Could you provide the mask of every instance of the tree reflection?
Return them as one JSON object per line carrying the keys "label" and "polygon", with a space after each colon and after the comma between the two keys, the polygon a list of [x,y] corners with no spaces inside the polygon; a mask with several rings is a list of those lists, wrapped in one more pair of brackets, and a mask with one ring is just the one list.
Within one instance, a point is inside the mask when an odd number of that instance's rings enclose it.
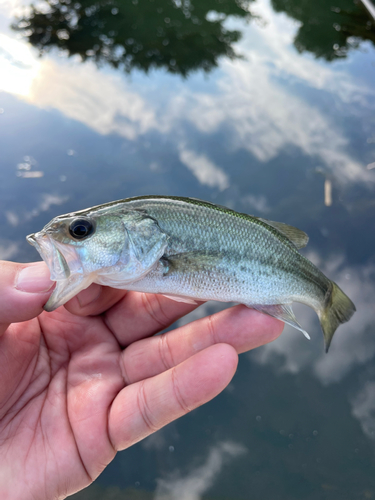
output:
{"label": "tree reflection", "polygon": [[224,22],[229,15],[250,19],[249,4],[254,0],[61,0],[47,0],[43,5],[31,6],[29,15],[20,19],[12,27],[26,36],[31,44],[39,49],[42,54],[55,46],[69,55],[79,55],[83,60],[92,59],[98,63],[107,62],[116,67],[122,67],[129,71],[134,68],[147,71],[152,68],[165,68],[170,72],[185,75],[194,70],[201,69],[208,71],[217,66],[219,57],[224,56],[231,58],[238,57],[231,45],[242,37],[240,31],[225,29]]}
{"label": "tree reflection", "polygon": [[274,9],[279,12],[284,12],[291,17],[302,23],[295,38],[294,44],[299,52],[310,51],[318,57],[323,57],[329,61],[339,58],[345,57],[350,49],[359,47],[362,40],[370,40],[375,44],[375,24],[359,0],[316,0],[271,0]]}

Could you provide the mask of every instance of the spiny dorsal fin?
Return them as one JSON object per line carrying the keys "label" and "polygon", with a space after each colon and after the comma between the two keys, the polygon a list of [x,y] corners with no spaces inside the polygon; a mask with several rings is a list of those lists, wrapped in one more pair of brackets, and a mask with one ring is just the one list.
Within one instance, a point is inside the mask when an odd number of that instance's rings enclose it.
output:
{"label": "spiny dorsal fin", "polygon": [[307,234],[303,231],[290,225],[284,223],[276,222],[261,218],[258,219],[273,227],[285,236],[295,245],[297,249],[303,248],[307,245],[309,238]]}

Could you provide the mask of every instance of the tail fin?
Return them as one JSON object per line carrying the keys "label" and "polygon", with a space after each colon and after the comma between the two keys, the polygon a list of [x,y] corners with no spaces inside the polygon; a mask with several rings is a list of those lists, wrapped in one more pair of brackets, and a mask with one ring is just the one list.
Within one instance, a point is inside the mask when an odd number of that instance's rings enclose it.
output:
{"label": "tail fin", "polygon": [[352,316],[356,310],[355,306],[351,300],[346,295],[334,282],[331,282],[332,286],[330,290],[327,293],[324,308],[320,315],[320,321],[324,336],[326,352],[328,352],[334,333],[339,325],[348,321]]}

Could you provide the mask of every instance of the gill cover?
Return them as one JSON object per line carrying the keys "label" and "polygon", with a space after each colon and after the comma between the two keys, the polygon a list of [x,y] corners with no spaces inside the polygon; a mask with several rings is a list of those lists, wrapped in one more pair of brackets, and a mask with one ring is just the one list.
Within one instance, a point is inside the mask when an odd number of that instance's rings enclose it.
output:
{"label": "gill cover", "polygon": [[125,232],[125,238],[124,247],[119,262],[115,265],[107,269],[101,269],[95,282],[104,285],[110,286],[121,289],[126,289],[126,285],[132,283],[141,279],[156,266],[159,260],[163,255],[168,244],[168,236],[160,228],[156,220],[149,216],[146,212],[134,210],[120,210],[117,214],[121,218]]}

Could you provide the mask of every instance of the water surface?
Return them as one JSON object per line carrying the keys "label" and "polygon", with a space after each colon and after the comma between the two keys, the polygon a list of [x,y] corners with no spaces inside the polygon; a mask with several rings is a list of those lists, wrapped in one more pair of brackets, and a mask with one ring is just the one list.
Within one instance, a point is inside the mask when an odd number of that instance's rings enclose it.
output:
{"label": "water surface", "polygon": [[[290,1],[172,0],[51,1],[32,8],[23,0],[4,0],[0,5],[0,258],[29,262],[39,258],[24,238],[59,214],[130,196],[156,194],[191,196],[212,201],[241,211],[294,225],[308,232],[311,241],[303,252],[346,291],[358,308],[352,320],[340,328],[326,356],[317,317],[308,308],[296,307],[297,316],[312,336],[311,343],[289,327],[276,342],[240,357],[239,369],[230,386],[217,399],[120,454],[91,487],[73,497],[78,499],[233,500],[331,500],[375,498],[375,310],[375,231],[375,75],[374,24],[365,8],[348,0]],[[219,310],[221,306],[209,302],[182,322]]]}

